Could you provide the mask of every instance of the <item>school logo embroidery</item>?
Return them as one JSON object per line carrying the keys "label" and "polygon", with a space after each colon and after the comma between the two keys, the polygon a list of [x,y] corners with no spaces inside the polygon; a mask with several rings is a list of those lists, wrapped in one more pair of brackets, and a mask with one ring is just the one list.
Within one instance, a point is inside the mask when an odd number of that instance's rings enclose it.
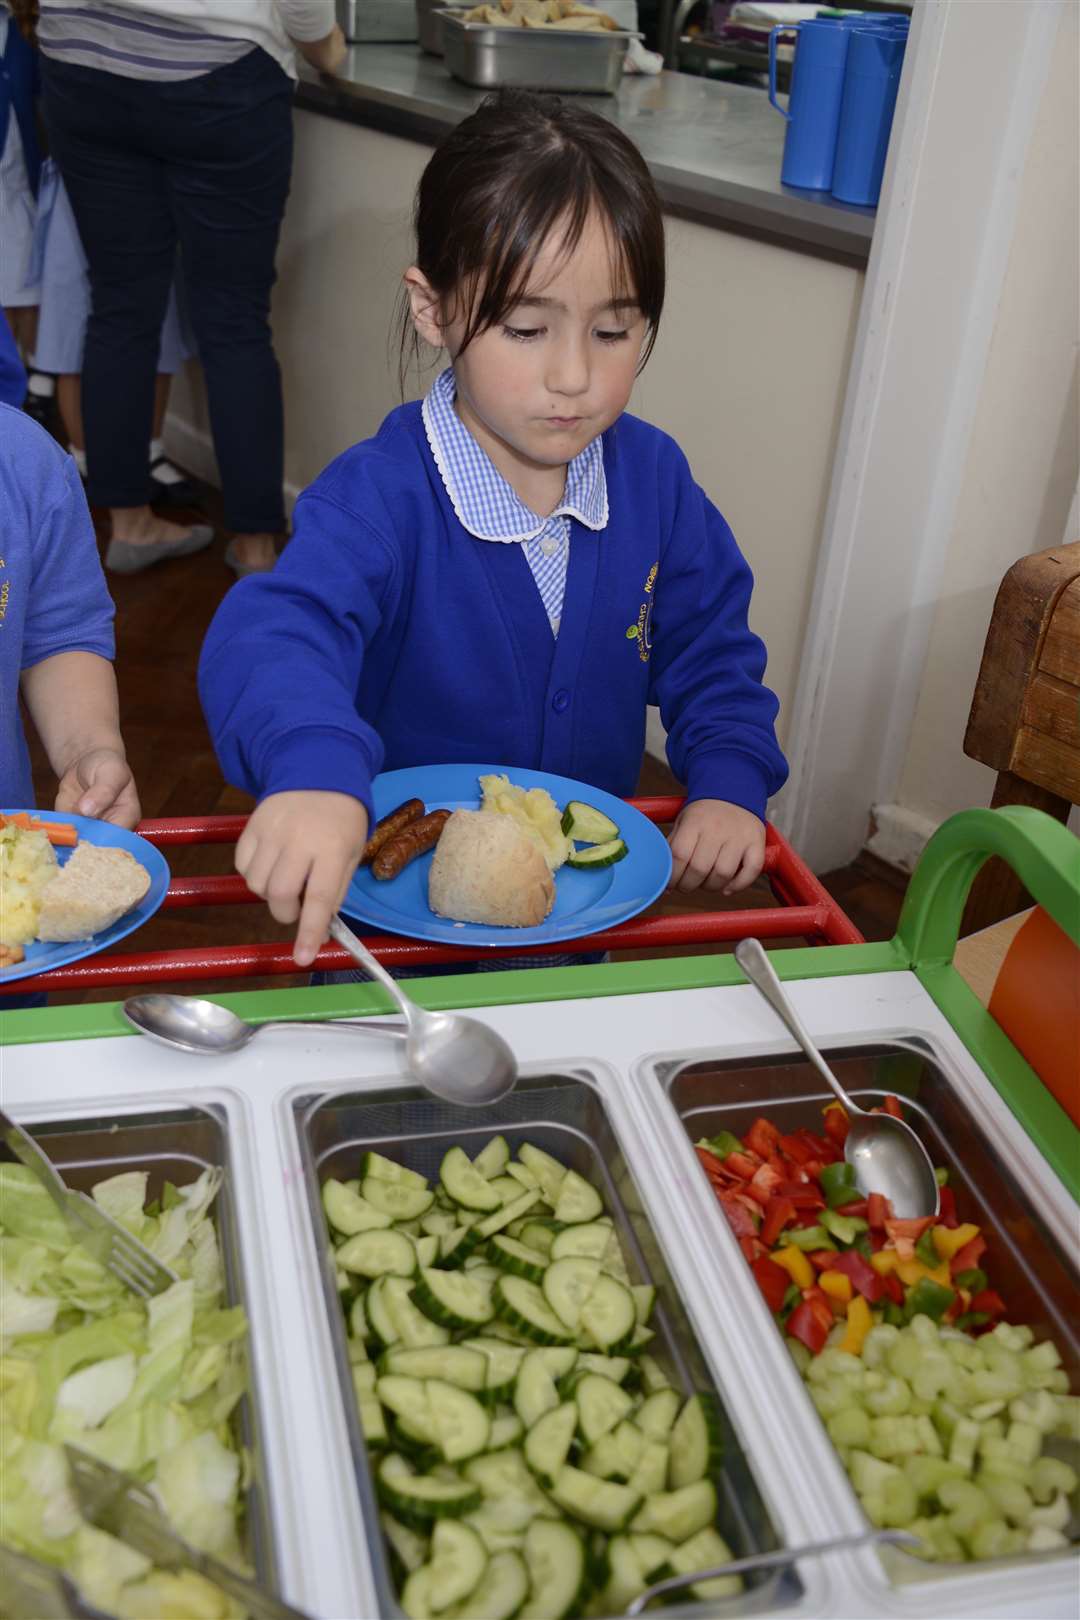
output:
{"label": "school logo embroidery", "polygon": [[643,663],[648,661],[652,650],[652,640],[651,631],[653,607],[653,591],[658,572],[658,563],[654,563],[646,579],[643,590],[646,599],[640,606],[636,623],[629,626],[625,632],[627,640],[636,642],[639,657]]}

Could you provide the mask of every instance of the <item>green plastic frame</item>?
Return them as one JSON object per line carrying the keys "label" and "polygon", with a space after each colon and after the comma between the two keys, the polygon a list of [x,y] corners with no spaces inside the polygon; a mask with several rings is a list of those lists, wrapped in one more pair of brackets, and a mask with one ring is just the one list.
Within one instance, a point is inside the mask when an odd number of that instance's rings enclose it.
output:
{"label": "green plastic frame", "polygon": [[[1080,1132],[956,971],[953,962],[964,905],[976,873],[990,856],[1002,857],[1073,942],[1080,946],[1080,841],[1049,816],[1027,807],[974,810],[959,812],[942,825],[928,843],[910,882],[896,936],[886,943],[789,949],[769,953],[780,978],[801,979],[895,971],[912,971],[1070,1192],[1080,1201]],[[741,983],[744,979],[732,955],[726,953],[555,969],[452,976],[411,981],[410,993],[428,1008],[477,1007],[709,988]],[[317,988],[239,992],[215,998],[251,1020],[385,1014],[387,998],[376,986],[358,983]],[[0,1047],[46,1041],[75,1040],[133,1034],[115,1001],[4,1013],[0,1019]]]}

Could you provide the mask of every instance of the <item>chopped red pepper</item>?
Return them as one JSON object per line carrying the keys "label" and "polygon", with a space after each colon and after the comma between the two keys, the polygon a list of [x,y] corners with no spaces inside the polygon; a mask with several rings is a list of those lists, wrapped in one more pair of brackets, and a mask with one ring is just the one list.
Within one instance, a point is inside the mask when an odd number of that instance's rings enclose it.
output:
{"label": "chopped red pepper", "polygon": [[876,1193],[870,1193],[867,1200],[867,1219],[871,1231],[884,1230],[887,1221],[891,1216],[891,1205],[889,1200],[883,1195]]}
{"label": "chopped red pepper", "polygon": [[970,1312],[975,1313],[984,1313],[994,1316],[1000,1316],[1005,1314],[1007,1308],[1004,1301],[998,1292],[992,1289],[985,1289],[973,1296],[970,1303]]}
{"label": "chopped red pepper", "polygon": [[960,1223],[956,1214],[955,1196],[951,1188],[943,1185],[939,1190],[939,1211],[937,1223],[951,1229],[958,1227]]}
{"label": "chopped red pepper", "polygon": [[822,1289],[817,1284],[802,1290],[803,1300],[815,1314],[819,1322],[824,1323],[829,1330],[834,1325],[835,1317],[831,1303]]}
{"label": "chopped red pepper", "polygon": [[837,1269],[834,1264],[837,1257],[837,1250],[819,1250],[809,1252],[808,1257],[815,1269],[820,1272],[831,1269]]}
{"label": "chopped red pepper", "polygon": [[722,1162],[714,1153],[699,1144],[695,1144],[695,1151],[702,1165],[708,1173],[713,1174],[722,1173]]}
{"label": "chopped red pepper", "polygon": [[883,1110],[886,1113],[897,1119],[903,1119],[903,1112],[899,1101],[895,1095],[888,1094],[885,1099]]}
{"label": "chopped red pepper", "polygon": [[833,1254],[831,1258],[831,1269],[841,1272],[849,1277],[853,1285],[864,1298],[871,1304],[877,1303],[886,1292],[883,1279],[857,1250],[852,1249],[838,1254]]}
{"label": "chopped red pepper", "polygon": [[765,1247],[756,1236],[742,1235],[738,1240],[745,1259],[752,1266],[756,1260],[767,1254]]}
{"label": "chopped red pepper", "polygon": [[751,1157],[744,1153],[733,1152],[726,1157],[723,1163],[727,1169],[742,1180],[750,1181],[756,1172],[758,1167],[757,1157]]}
{"label": "chopped red pepper", "polygon": [[823,1349],[831,1329],[820,1321],[809,1303],[804,1301],[793,1311],[786,1324],[786,1332],[804,1344],[811,1354],[816,1356]]}
{"label": "chopped red pepper", "polygon": [[781,1134],[778,1128],[763,1116],[756,1118],[749,1131],[742,1137],[746,1149],[766,1160],[775,1153]]}
{"label": "chopped red pepper", "polygon": [[775,1312],[781,1309],[787,1289],[791,1282],[790,1274],[770,1259],[766,1254],[752,1261],[751,1268],[770,1310]]}
{"label": "chopped red pepper", "polygon": [[757,1226],[753,1216],[747,1208],[739,1195],[719,1190],[718,1197],[731,1228],[736,1237],[748,1236],[757,1237]]}
{"label": "chopped red pepper", "polygon": [[885,1221],[885,1230],[902,1260],[915,1259],[915,1245],[924,1232],[934,1224],[934,1218],[902,1219],[891,1217]]}
{"label": "chopped red pepper", "polygon": [[779,1136],[779,1147],[788,1158],[798,1165],[805,1166],[815,1159],[815,1150],[812,1145],[807,1143],[797,1134]]}
{"label": "chopped red pepper", "polygon": [[843,1147],[850,1128],[850,1122],[846,1113],[840,1104],[828,1106],[825,1112],[824,1125],[825,1133],[829,1140],[839,1147]]}
{"label": "chopped red pepper", "polygon": [[958,1275],[962,1272],[977,1267],[982,1256],[986,1250],[986,1242],[980,1233],[961,1249],[954,1254],[950,1262],[950,1272],[952,1276]]}
{"label": "chopped red pepper", "polygon": [[836,1209],[835,1213],[841,1216],[866,1219],[868,1212],[868,1200],[857,1200]]}
{"label": "chopped red pepper", "polygon": [[900,1280],[894,1273],[890,1273],[882,1279],[884,1286],[884,1297],[896,1305],[901,1306],[905,1304],[905,1290]]}
{"label": "chopped red pepper", "polygon": [[748,1195],[763,1207],[768,1204],[774,1193],[783,1183],[783,1178],[767,1164],[761,1164],[746,1189]]}
{"label": "chopped red pepper", "polygon": [[791,1199],[797,1208],[821,1210],[825,1207],[825,1198],[819,1187],[796,1181],[784,1181],[777,1184],[773,1190],[777,1196]]}
{"label": "chopped red pepper", "polygon": [[760,1233],[761,1240],[766,1246],[771,1248],[786,1225],[796,1217],[795,1207],[792,1200],[773,1196],[765,1208],[765,1217]]}

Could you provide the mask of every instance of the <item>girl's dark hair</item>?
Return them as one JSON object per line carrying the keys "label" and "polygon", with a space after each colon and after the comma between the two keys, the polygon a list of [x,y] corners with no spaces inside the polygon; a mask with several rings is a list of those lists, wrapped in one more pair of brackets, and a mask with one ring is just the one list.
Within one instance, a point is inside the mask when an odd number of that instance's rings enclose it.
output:
{"label": "girl's dark hair", "polygon": [[[650,329],[640,365],[647,361],[657,333],[665,292],[665,246],[661,207],[652,178],[638,149],[613,123],[585,107],[549,94],[505,90],[489,97],[436,148],[421,177],[415,202],[416,264],[441,300],[463,293],[468,300],[462,346],[500,321],[523,293],[538,254],[554,226],[564,227],[567,252],[577,246],[591,210],[598,211],[608,232],[626,294],[635,297]],[[402,391],[410,356],[420,357],[420,340],[413,329],[407,297],[401,309],[400,351]]]}

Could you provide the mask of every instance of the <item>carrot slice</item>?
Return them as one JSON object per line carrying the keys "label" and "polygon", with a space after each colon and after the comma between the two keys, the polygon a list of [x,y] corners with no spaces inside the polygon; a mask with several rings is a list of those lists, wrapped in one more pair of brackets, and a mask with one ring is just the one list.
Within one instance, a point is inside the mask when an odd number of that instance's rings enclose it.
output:
{"label": "carrot slice", "polygon": [[44,831],[49,842],[56,847],[73,847],[78,844],[79,836],[76,828],[69,824],[47,823],[34,823],[34,830]]}

